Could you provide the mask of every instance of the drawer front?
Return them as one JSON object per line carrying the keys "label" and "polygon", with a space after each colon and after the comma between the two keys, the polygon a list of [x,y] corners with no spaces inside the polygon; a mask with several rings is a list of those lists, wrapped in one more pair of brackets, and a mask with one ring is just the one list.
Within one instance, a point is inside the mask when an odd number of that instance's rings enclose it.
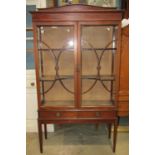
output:
{"label": "drawer front", "polygon": [[78,113],[78,118],[96,118],[94,119],[100,118],[104,118],[102,119],[107,118],[114,118],[116,116],[116,112],[110,111],[81,111],[79,112]]}
{"label": "drawer front", "polygon": [[58,111],[43,111],[39,112],[39,117],[45,119],[56,119],[71,118],[77,118],[77,112],[72,112]]}
{"label": "drawer front", "polygon": [[75,118],[78,119],[88,119],[86,118],[90,119],[92,118],[93,119],[98,119],[96,118],[102,119],[106,119],[115,118],[116,116],[116,112],[114,111],[43,111],[39,112],[39,117],[42,119],[66,119],[64,118],[69,119]]}

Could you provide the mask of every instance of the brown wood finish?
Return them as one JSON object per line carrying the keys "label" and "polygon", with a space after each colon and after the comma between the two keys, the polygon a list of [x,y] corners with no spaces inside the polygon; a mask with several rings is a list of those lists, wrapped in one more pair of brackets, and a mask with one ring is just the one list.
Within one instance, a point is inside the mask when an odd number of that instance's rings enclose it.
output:
{"label": "brown wood finish", "polygon": [[117,134],[118,120],[116,119],[114,123],[114,127],[113,140],[113,152],[115,152],[116,148],[116,144]]}
{"label": "brown wood finish", "polygon": [[88,111],[84,110],[86,111],[45,111],[39,112],[39,117],[44,118],[50,119],[53,120],[58,119],[62,119],[62,118],[64,119],[75,118],[79,119],[78,118],[80,119],[95,118],[95,119],[100,118],[109,118],[113,119],[114,118],[115,120],[116,116],[116,112],[110,111]]}
{"label": "brown wood finish", "polygon": [[120,117],[123,116],[128,116],[129,114],[129,26],[122,29],[122,33],[121,50],[121,61],[120,66],[121,64],[120,69],[120,78],[119,93],[118,98],[119,96],[118,110],[118,114]]}
{"label": "brown wood finish", "polygon": [[114,17],[112,13],[106,13],[106,14],[103,12],[100,13],[74,13],[76,14],[72,13],[66,13],[60,14],[62,13],[54,13],[56,14],[47,13],[46,15],[42,15],[40,12],[40,16],[34,14],[34,21],[36,22],[38,21],[43,22],[60,21],[67,21],[65,20],[70,21],[91,21],[93,20],[102,21],[103,19],[108,21],[109,20],[118,20],[118,22],[121,17],[121,16],[118,12]]}
{"label": "brown wood finish", "polygon": [[39,68],[38,63],[39,65],[39,60],[37,50],[37,28],[35,23],[33,21],[33,31],[34,43],[33,41],[34,49],[34,57],[35,65],[36,79],[37,94],[38,105],[38,109],[40,109],[40,107],[41,99],[39,93],[40,95],[40,89],[39,74]]}
{"label": "brown wood finish", "polygon": [[[118,110],[118,116],[120,117],[129,116],[129,26],[128,26],[122,29],[122,30],[121,51],[121,56],[120,79],[119,97]],[[122,8],[124,11],[123,18],[129,18],[129,0],[123,0],[121,6],[122,4]]]}
{"label": "brown wood finish", "polygon": [[38,128],[39,138],[40,152],[43,153],[43,144],[42,131],[42,124],[44,124],[40,121],[39,120],[38,118]]}
{"label": "brown wood finish", "polygon": [[[100,123],[105,123],[109,125],[109,139],[111,136],[111,125],[114,125],[113,144],[113,152],[115,152],[116,147],[117,127],[118,123],[117,118],[117,109],[122,105],[118,105],[120,88],[120,79],[120,57],[121,57],[120,53],[121,29],[122,11],[110,8],[109,9],[105,8],[85,5],[81,5],[72,5],[55,8],[41,9],[38,11],[32,13],[33,26],[34,38],[34,49],[35,61],[36,75],[37,85],[38,107],[38,125],[40,148],[40,152],[43,153],[42,125],[44,125],[45,134],[45,138],[47,138],[47,129],[46,125],[51,123],[56,124],[63,124],[68,123],[72,124],[79,123],[93,123],[98,125]],[[74,27],[74,61],[74,105],[70,106],[62,106],[64,105],[59,106],[55,105],[51,106],[44,106],[44,104],[41,100],[40,86],[39,65],[40,65],[39,58],[39,50],[37,49],[39,45],[37,37],[38,35],[37,31],[37,27],[44,26],[67,26],[69,25]],[[114,100],[111,105],[98,105],[82,106],[82,84],[81,80],[82,74],[82,70],[81,66],[82,60],[81,51],[82,53],[81,46],[81,29],[82,25],[88,25],[86,26],[97,25],[95,26],[103,25],[107,26],[112,25],[117,25],[118,29],[117,30],[117,44],[115,64],[116,65],[115,72],[115,81],[116,89],[115,96]]]}

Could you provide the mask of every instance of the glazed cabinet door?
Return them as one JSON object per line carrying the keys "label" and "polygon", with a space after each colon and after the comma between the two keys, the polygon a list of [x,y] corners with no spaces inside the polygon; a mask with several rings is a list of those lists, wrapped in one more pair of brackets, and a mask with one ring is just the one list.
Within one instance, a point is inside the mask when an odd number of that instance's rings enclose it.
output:
{"label": "glazed cabinet door", "polygon": [[76,81],[75,80],[75,69],[76,57],[75,59],[76,53],[76,49],[75,45],[76,37],[76,27],[74,23],[69,23],[65,22],[67,23],[56,23],[41,25],[37,25],[36,28],[36,32],[37,44],[36,57],[38,74],[38,88],[40,95],[40,106],[65,107],[74,107],[75,105],[75,89],[76,91],[75,85]]}
{"label": "glazed cabinet door", "polygon": [[118,26],[111,23],[107,24],[101,23],[90,23],[90,25],[87,21],[87,23],[82,23],[79,25],[80,29],[80,51],[81,71],[80,75],[81,89],[81,94],[80,98],[81,102],[81,107],[108,106],[112,106],[115,104],[116,86],[116,81],[115,83],[117,76],[116,65],[117,42]]}

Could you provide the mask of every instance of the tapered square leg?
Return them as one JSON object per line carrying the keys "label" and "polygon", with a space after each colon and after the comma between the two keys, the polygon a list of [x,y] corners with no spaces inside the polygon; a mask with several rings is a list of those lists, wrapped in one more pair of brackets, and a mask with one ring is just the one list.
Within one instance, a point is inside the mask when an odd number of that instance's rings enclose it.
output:
{"label": "tapered square leg", "polygon": [[114,125],[113,139],[113,152],[115,152],[116,148],[116,144],[117,136],[117,132],[118,120],[115,120]]}
{"label": "tapered square leg", "polygon": [[48,124],[44,123],[44,131],[45,139],[47,139],[47,125]]}
{"label": "tapered square leg", "polygon": [[111,124],[106,125],[108,126],[108,137],[110,140],[111,136]]}
{"label": "tapered square leg", "polygon": [[38,130],[39,140],[40,152],[43,153],[43,145],[42,132],[42,125],[40,121],[38,119]]}

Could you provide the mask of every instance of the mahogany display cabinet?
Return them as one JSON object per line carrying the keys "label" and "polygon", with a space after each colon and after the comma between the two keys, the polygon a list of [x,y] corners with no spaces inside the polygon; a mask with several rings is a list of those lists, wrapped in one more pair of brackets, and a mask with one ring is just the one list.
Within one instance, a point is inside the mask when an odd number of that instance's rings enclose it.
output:
{"label": "mahogany display cabinet", "polygon": [[122,15],[122,11],[115,8],[107,8],[77,4],[75,5],[69,5],[61,7],[53,8],[39,9],[38,11],[32,12],[32,16],[34,37],[34,47],[35,63],[37,87],[38,111],[38,127],[40,147],[40,152],[43,152],[42,126],[44,126],[45,132],[45,138],[47,138],[47,133],[46,124],[85,123],[93,123],[95,124],[104,123],[108,126],[109,138],[111,137],[111,126],[114,125],[113,144],[113,152],[115,152],[116,144],[117,127],[118,123],[117,114],[120,71],[121,25]]}

